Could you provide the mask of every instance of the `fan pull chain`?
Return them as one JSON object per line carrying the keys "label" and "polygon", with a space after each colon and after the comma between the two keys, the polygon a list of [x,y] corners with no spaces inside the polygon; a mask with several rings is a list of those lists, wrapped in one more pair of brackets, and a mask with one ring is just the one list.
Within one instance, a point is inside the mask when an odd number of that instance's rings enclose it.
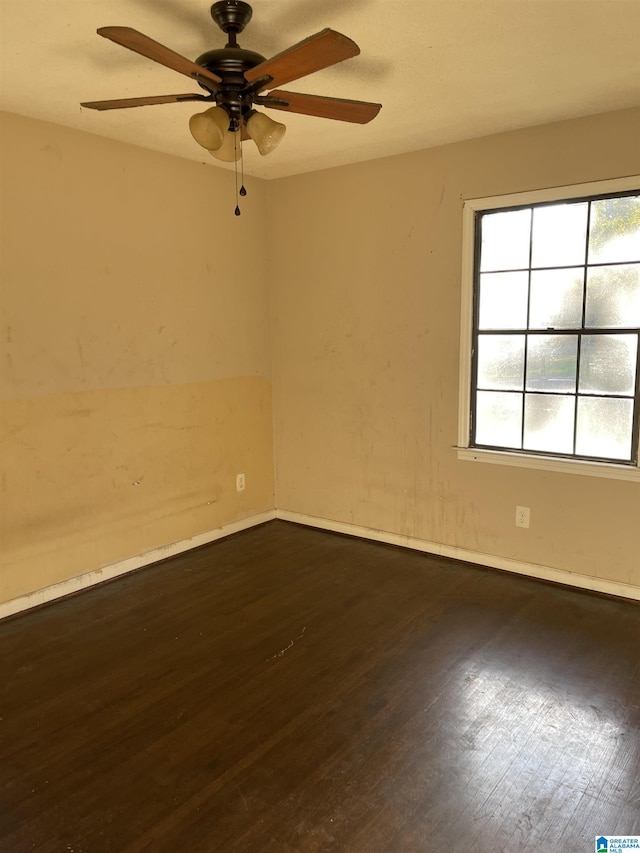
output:
{"label": "fan pull chain", "polygon": [[244,185],[244,167],[243,148],[243,144],[242,137],[240,137],[240,148],[241,178],[241,186],[239,191],[239,195],[243,197],[247,195],[247,191]]}
{"label": "fan pull chain", "polygon": [[235,182],[236,202],[235,213],[236,217],[241,215],[241,211],[239,207],[238,198],[238,161],[236,156],[237,148],[237,136],[234,132],[234,160]]}

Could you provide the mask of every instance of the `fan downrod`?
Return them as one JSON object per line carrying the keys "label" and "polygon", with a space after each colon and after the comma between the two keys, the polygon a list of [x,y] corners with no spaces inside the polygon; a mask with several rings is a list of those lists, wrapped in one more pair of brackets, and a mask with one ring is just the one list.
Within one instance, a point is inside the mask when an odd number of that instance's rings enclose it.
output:
{"label": "fan downrod", "polygon": [[252,15],[252,7],[247,3],[240,0],[220,0],[211,6],[210,13],[215,23],[219,26],[221,30],[227,34],[237,34],[242,32],[251,19]]}

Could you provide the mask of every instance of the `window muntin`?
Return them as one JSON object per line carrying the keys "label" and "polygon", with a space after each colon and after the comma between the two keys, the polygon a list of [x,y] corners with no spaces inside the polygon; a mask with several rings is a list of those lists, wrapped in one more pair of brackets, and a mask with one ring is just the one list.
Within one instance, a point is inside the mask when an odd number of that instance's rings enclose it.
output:
{"label": "window muntin", "polygon": [[637,464],[640,372],[640,192],[633,192],[476,211],[473,332],[469,447],[623,464]]}

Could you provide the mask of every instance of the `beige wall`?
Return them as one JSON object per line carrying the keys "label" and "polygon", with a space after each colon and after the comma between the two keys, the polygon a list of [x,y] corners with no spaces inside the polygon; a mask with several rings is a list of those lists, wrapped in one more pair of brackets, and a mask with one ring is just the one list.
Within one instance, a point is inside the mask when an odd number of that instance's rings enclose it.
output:
{"label": "beige wall", "polygon": [[[268,183],[250,180],[242,218],[234,218],[231,173],[17,116],[2,115],[2,316],[0,363],[2,371],[2,555],[0,602],[68,578],[270,509],[274,506],[271,362],[273,354],[277,507],[284,510],[640,586],[640,485],[634,483],[466,462],[456,459],[462,199],[616,177],[640,172],[640,114],[626,110]],[[514,528],[515,504],[531,506],[531,529]],[[246,472],[247,491],[235,494],[235,473]]]}
{"label": "beige wall", "polygon": [[[1,118],[1,197],[2,319],[0,341],[2,440],[0,602],[74,576],[273,508],[273,454],[268,289],[263,270],[267,243],[263,226],[267,204],[265,182],[250,180],[242,217],[235,218],[232,173],[25,118],[4,114]],[[236,494],[235,474],[246,473],[247,491]]]}
{"label": "beige wall", "polygon": [[[274,350],[277,504],[280,509],[418,538],[450,546],[640,586],[640,483],[610,480],[460,461],[452,448],[457,439],[462,200],[468,198],[502,194],[640,173],[640,113],[624,111],[480,139],[407,155],[281,180],[269,187],[275,233],[274,276]],[[525,531],[514,526],[516,504],[531,507],[531,528]]]}

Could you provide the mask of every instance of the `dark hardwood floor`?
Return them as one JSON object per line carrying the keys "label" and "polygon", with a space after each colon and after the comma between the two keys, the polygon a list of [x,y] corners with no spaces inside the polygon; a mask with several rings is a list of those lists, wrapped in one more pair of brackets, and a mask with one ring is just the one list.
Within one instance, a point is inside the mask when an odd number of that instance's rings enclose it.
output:
{"label": "dark hardwood floor", "polygon": [[640,606],[396,548],[278,522],[272,522],[0,624],[0,850],[4,853],[313,853],[332,850],[353,853],[489,853],[499,852],[592,853],[596,834],[640,834]]}

